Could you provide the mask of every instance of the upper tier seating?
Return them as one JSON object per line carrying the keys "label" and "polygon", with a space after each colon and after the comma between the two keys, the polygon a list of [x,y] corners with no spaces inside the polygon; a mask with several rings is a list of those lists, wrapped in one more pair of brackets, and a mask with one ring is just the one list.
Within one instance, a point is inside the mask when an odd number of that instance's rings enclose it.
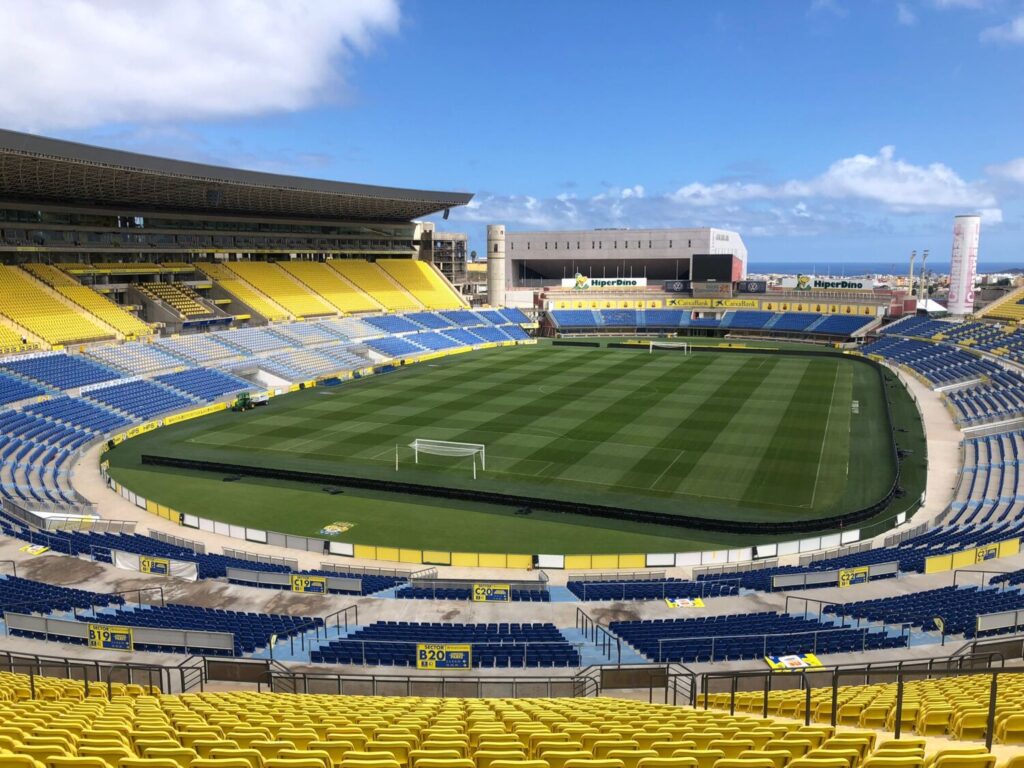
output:
{"label": "upper tier seating", "polygon": [[[216,282],[223,289],[233,295],[240,301],[271,322],[288,319],[289,315],[288,310],[281,306],[240,278],[224,264],[209,262],[197,262],[196,266],[205,274]],[[237,314],[243,313],[243,309],[229,307],[229,310]]]}
{"label": "upper tier seating", "polygon": [[150,335],[153,331],[148,325],[137,317],[90,288],[82,285],[55,266],[44,264],[27,264],[23,267],[34,276],[44,282],[100,320],[115,328],[117,332],[127,337],[143,336]]}
{"label": "upper tier seating", "polygon": [[115,334],[89,317],[86,312],[70,302],[66,303],[54,297],[19,268],[0,265],[0,313],[50,345],[60,345],[111,338]]}
{"label": "upper tier seating", "polygon": [[139,288],[150,296],[167,304],[178,313],[187,319],[200,318],[213,314],[211,310],[201,302],[200,298],[191,287],[180,283],[170,283],[153,282],[139,284]]}
{"label": "upper tier seating", "polygon": [[377,264],[363,260],[353,259],[335,259],[329,262],[330,267],[367,294],[388,311],[408,311],[422,309],[423,305],[411,294],[397,283]]}
{"label": "upper tier seating", "polygon": [[194,406],[196,401],[146,380],[134,380],[90,390],[85,397],[131,415],[138,419],[145,420],[157,415],[185,409]]}
{"label": "upper tier seating", "polygon": [[360,629],[343,639],[333,641],[312,654],[312,662],[352,664],[416,666],[416,646],[420,643],[467,643],[472,645],[472,667],[579,667],[579,654],[553,624],[434,624],[386,621],[374,623]]}
{"label": "upper tier seating", "polygon": [[984,307],[978,314],[982,317],[1019,322],[1024,320],[1024,286],[1011,291],[1005,296]]}
{"label": "upper tier seating", "polygon": [[415,259],[381,259],[376,263],[382,268],[428,309],[452,309],[465,306],[464,300],[454,292],[451,286],[431,265]]}
{"label": "upper tier seating", "polygon": [[352,313],[380,311],[382,307],[372,298],[353,284],[343,278],[326,263],[307,261],[280,262],[282,268],[318,294],[340,312]]}
{"label": "upper tier seating", "polygon": [[8,360],[0,364],[0,368],[43,383],[57,389],[70,389],[121,378],[121,373],[81,356],[56,353]]}
{"label": "upper tier seating", "polygon": [[156,381],[204,401],[211,402],[229,394],[255,388],[243,379],[228,373],[212,369],[195,368],[163,375],[156,377]]}
{"label": "upper tier seating", "polygon": [[56,288],[57,291],[115,329],[120,334],[129,339],[137,337],[151,335],[154,331],[148,324],[89,287],[79,285],[75,286]]}
{"label": "upper tier seating", "polygon": [[473,327],[483,324],[482,318],[475,312],[467,310],[453,310],[451,311],[445,311],[440,313],[442,317],[449,321],[450,327]]}
{"label": "upper tier seating", "polygon": [[1024,608],[1024,593],[1016,589],[1001,590],[988,588],[950,586],[937,589],[862,601],[824,606],[825,613],[890,624],[910,624],[928,631],[937,630],[935,619],[942,618],[945,634],[962,634],[967,638],[1017,631],[1012,627],[978,633],[976,629],[977,616]]}
{"label": "upper tier seating", "polygon": [[776,613],[713,616],[691,619],[616,621],[610,622],[609,629],[653,661],[673,661],[687,663],[758,658],[768,655],[841,653],[875,649],[905,647],[908,642],[906,636],[890,637],[885,632],[853,628],[838,628],[834,625]]}
{"label": "upper tier seating", "polygon": [[0,354],[7,354],[24,351],[28,349],[36,348],[36,345],[24,342],[20,333],[4,325],[0,325]]}
{"label": "upper tier seating", "polygon": [[296,318],[312,317],[337,314],[338,309],[289,274],[275,263],[249,261],[247,262],[232,262],[227,265],[233,272],[284,308]]}
{"label": "upper tier seating", "polygon": [[873,322],[874,318],[861,316],[828,315],[812,329],[816,333],[834,335],[843,335],[848,336],[863,328],[868,323]]}
{"label": "upper tier seating", "polygon": [[186,364],[184,359],[152,344],[137,342],[122,344],[90,347],[85,353],[89,357],[134,375],[141,375],[163,370],[180,367]]}

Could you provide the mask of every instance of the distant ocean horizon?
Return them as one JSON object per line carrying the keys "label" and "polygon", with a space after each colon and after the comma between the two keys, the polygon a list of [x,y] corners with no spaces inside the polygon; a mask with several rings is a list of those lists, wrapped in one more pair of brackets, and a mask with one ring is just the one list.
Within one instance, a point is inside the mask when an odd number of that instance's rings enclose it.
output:
{"label": "distant ocean horizon", "polygon": [[[909,264],[909,259],[898,261],[879,261],[848,263],[830,262],[825,260],[818,262],[797,262],[762,260],[752,258],[748,263],[748,272],[756,274],[813,274],[825,276],[857,276],[873,274],[906,274]],[[1006,272],[1024,269],[1024,261],[992,261],[980,260],[978,266],[978,274]],[[928,272],[948,274],[950,269],[950,260],[929,259],[927,266]],[[921,263],[919,259],[915,264],[915,273],[920,274]]]}

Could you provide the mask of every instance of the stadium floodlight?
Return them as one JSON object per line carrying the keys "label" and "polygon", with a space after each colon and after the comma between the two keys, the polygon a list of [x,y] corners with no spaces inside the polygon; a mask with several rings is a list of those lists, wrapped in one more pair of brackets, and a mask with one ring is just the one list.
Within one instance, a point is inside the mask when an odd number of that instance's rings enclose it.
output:
{"label": "stadium floodlight", "polygon": [[686,342],[677,342],[659,341],[651,340],[649,347],[649,353],[652,355],[655,349],[680,350],[685,355],[689,355],[691,352],[691,345]]}
{"label": "stadium floodlight", "polygon": [[[484,444],[425,439],[418,438],[408,445],[414,450],[414,460],[418,465],[420,453],[431,455],[454,457],[473,457],[473,476],[476,480],[476,457],[479,453],[481,470],[486,470],[486,448]],[[397,468],[397,451],[396,453],[396,470]]]}

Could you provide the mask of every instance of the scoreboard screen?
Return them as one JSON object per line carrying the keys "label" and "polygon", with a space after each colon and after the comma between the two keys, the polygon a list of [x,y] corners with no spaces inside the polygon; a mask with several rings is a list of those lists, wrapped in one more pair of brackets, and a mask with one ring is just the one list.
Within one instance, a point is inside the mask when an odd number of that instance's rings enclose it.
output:
{"label": "scoreboard screen", "polygon": [[714,282],[731,283],[733,278],[733,254],[696,254],[692,257],[691,278],[693,282]]}

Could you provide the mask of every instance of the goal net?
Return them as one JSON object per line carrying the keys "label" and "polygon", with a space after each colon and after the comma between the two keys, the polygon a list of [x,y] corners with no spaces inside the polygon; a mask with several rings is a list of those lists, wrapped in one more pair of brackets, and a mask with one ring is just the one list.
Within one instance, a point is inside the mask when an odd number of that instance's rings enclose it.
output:
{"label": "goal net", "polygon": [[690,354],[690,344],[685,342],[655,341],[651,340],[649,348],[649,352],[652,353],[655,349],[678,350],[685,354]]}
{"label": "goal net", "polygon": [[481,470],[486,470],[486,448],[484,444],[424,439],[417,438],[407,446],[413,449],[415,463],[419,464],[420,454],[450,457],[473,457],[473,476],[476,477],[477,457],[479,455],[480,466]]}

